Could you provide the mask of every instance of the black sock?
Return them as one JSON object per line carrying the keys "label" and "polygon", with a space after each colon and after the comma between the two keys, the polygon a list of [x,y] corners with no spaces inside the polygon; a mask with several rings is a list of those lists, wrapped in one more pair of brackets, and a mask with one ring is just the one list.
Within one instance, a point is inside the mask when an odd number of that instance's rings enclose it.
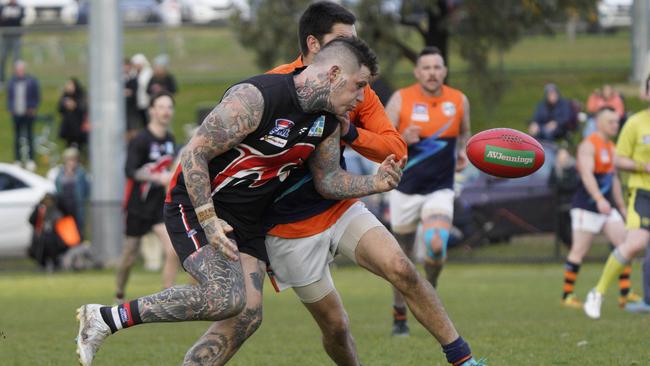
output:
{"label": "black sock", "polygon": [[449,363],[455,366],[458,366],[472,358],[471,350],[468,344],[464,340],[460,335],[456,340],[449,344],[443,346],[443,350]]}
{"label": "black sock", "polygon": [[407,311],[405,306],[395,306],[394,304],[393,309],[393,313],[394,321],[397,322],[401,321],[406,322],[407,318]]}

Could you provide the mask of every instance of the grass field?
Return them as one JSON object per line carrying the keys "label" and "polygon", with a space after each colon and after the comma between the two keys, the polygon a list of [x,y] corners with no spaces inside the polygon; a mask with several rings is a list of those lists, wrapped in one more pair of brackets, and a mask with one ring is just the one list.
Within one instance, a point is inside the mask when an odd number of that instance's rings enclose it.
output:
{"label": "grass field", "polygon": [[[559,304],[562,276],[562,264],[518,265],[452,264],[445,269],[441,278],[440,294],[459,331],[471,344],[475,354],[488,358],[491,365],[650,365],[647,337],[650,317],[627,313],[616,307],[615,290],[611,290],[603,307],[603,317],[598,321],[589,320],[580,311],[562,308]],[[114,278],[111,271],[53,274],[21,272],[1,274],[0,282],[0,362],[3,366],[70,365],[75,363],[74,343],[77,327],[74,317],[75,307],[89,302],[110,303]],[[412,337],[396,339],[389,337],[391,296],[389,286],[358,267],[337,267],[332,273],[349,313],[359,353],[364,365],[408,366],[417,365],[446,365],[439,347],[423,328],[411,320]],[[267,281],[265,299],[265,317],[261,328],[230,363],[236,366],[275,365],[331,365],[321,346],[319,331],[291,291],[275,295]],[[208,326],[207,322],[178,324],[151,324],[136,327],[109,337],[96,358],[96,365],[179,365],[184,353]],[[136,270],[128,291],[134,296],[156,292],[159,287],[159,274]],[[584,265],[578,282],[577,293],[582,297],[596,280],[601,265]]]}

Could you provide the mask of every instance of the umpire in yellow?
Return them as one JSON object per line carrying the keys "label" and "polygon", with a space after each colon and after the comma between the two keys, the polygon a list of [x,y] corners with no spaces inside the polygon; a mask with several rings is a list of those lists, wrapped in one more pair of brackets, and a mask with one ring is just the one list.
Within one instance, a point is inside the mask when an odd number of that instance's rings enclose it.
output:
{"label": "umpire in yellow", "polygon": [[619,246],[610,254],[597,286],[591,290],[584,305],[584,311],[591,318],[596,319],[600,318],[601,307],[606,290],[635,256],[646,248],[650,239],[650,107],[630,117],[624,126],[617,142],[615,164],[618,169],[631,172],[628,184],[630,195],[628,202],[626,225],[628,233],[623,244]]}

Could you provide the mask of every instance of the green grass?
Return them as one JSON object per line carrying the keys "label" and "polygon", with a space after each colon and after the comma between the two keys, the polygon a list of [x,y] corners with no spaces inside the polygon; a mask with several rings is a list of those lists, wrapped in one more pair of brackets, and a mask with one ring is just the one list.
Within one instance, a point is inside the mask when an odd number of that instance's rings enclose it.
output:
{"label": "green grass", "polygon": [[[650,317],[625,313],[616,306],[614,289],[608,294],[601,321],[592,321],[579,311],[559,307],[563,268],[561,264],[517,265],[453,264],[448,265],[441,277],[440,294],[459,331],[471,344],[475,354],[489,359],[491,365],[646,365],[650,363],[646,340]],[[72,365],[75,361],[73,340],[77,331],[73,310],[81,304],[91,302],[110,303],[114,276],[110,271],[46,275],[41,273],[4,273],[0,279],[0,358],[2,365]],[[412,337],[405,339],[394,339],[389,336],[391,295],[389,287],[381,280],[356,267],[339,267],[333,270],[333,275],[350,316],[352,329],[362,361],[365,365],[446,365],[440,348],[424,329],[411,318]],[[330,361],[321,348],[318,328],[291,291],[275,294],[266,282],[264,320],[261,328],[243,347],[230,364],[242,366],[261,365],[331,365]],[[207,322],[142,325],[110,337],[99,352],[95,365],[179,365],[187,349],[209,327]],[[130,295],[142,295],[159,291],[159,275],[136,270],[129,285]],[[581,270],[576,292],[582,297],[596,280],[602,265],[588,264]]]}

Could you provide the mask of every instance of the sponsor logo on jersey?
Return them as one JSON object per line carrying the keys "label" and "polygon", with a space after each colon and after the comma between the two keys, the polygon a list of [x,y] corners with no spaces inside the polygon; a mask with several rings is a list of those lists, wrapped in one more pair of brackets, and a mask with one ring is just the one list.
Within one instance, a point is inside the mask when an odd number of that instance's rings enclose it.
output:
{"label": "sponsor logo on jersey", "polygon": [[429,117],[428,108],[426,104],[420,103],[414,103],[411,116],[411,120],[417,122],[429,122],[430,118]]}
{"label": "sponsor logo on jersey", "polygon": [[451,102],[443,102],[442,105],[442,112],[445,116],[450,117],[455,116],[456,114],[456,106]]}
{"label": "sponsor logo on jersey", "polygon": [[157,160],[163,155],[161,151],[161,146],[156,142],[151,142],[149,152],[149,159],[155,161]]}
{"label": "sponsor logo on jersey", "polygon": [[286,119],[275,119],[275,126],[270,130],[269,135],[276,136],[286,139],[289,137],[290,129],[294,126],[294,122]]}
{"label": "sponsor logo on jersey", "polygon": [[268,134],[260,138],[261,141],[267,142],[275,146],[282,148],[286,146],[287,142],[291,129],[295,124],[293,121],[286,119],[275,119],[275,125],[268,133]]}
{"label": "sponsor logo on jersey", "polygon": [[275,126],[270,130],[268,134],[260,138],[261,141],[264,141],[281,148],[285,147],[292,127],[295,125],[294,122],[286,119],[275,119]]}
{"label": "sponsor logo on jersey", "polygon": [[325,116],[321,115],[314,121],[309,131],[308,136],[311,137],[320,137],[323,135],[325,123]]}
{"label": "sponsor logo on jersey", "polygon": [[601,149],[600,154],[600,159],[602,163],[606,163],[605,164],[610,162],[610,155],[608,150],[606,149]]}
{"label": "sponsor logo on jersey", "polygon": [[650,144],[650,135],[646,135],[642,136],[642,143],[645,144]]}
{"label": "sponsor logo on jersey", "polygon": [[535,157],[535,152],[526,150],[513,150],[490,145],[486,145],[484,157],[484,161],[500,165],[509,166],[519,168],[529,168],[534,165]]}

